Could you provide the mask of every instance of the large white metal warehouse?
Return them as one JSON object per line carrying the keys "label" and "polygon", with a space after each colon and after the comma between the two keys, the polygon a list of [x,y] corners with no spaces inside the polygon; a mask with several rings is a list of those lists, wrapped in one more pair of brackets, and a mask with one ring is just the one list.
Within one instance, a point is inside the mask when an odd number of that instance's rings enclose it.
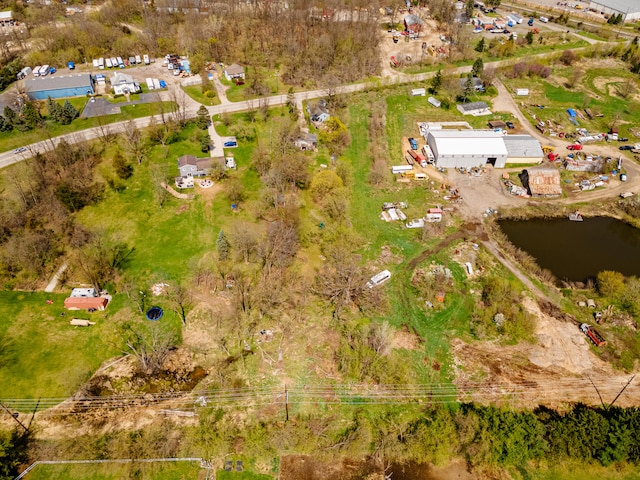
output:
{"label": "large white metal warehouse", "polygon": [[595,0],[590,2],[589,8],[607,15],[616,15],[621,14],[624,22],[640,19],[640,2],[637,0]]}
{"label": "large white metal warehouse", "polygon": [[504,168],[508,158],[508,152],[501,133],[488,130],[429,130],[426,139],[434,154],[436,167],[453,168],[463,167],[467,168],[480,167],[490,164],[498,168]]}

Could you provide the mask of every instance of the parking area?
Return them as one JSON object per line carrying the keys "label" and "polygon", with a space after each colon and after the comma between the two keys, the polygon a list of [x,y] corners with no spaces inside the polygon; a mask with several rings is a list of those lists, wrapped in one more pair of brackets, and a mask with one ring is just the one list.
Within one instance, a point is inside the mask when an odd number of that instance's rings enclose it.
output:
{"label": "parking area", "polygon": [[82,118],[88,118],[121,113],[121,107],[131,105],[158,102],[158,96],[155,94],[140,94],[139,100],[114,104],[109,102],[104,98],[97,97],[92,101],[87,102],[80,116]]}

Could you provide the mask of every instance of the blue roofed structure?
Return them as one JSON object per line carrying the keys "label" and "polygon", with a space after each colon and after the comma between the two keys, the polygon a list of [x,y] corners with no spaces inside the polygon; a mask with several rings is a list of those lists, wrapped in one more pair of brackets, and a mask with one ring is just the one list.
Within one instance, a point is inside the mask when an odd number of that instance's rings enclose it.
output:
{"label": "blue roofed structure", "polygon": [[74,75],[32,78],[25,80],[25,91],[30,99],[39,100],[44,100],[49,97],[54,98],[59,98],[79,96],[90,95],[94,93],[94,78],[89,74]]}

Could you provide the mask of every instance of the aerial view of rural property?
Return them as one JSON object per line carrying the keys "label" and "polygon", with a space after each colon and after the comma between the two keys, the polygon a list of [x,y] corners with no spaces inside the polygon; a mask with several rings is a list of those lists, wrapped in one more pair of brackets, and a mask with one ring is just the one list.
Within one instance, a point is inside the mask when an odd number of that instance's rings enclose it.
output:
{"label": "aerial view of rural property", "polygon": [[0,0],[0,480],[640,480],[640,0]]}

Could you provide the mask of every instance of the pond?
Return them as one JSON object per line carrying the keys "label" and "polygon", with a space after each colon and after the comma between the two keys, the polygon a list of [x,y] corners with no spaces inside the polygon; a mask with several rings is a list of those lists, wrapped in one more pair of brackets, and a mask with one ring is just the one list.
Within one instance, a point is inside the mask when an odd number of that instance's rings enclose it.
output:
{"label": "pond", "polygon": [[499,226],[513,244],[533,256],[541,267],[549,270],[560,280],[583,282],[604,270],[613,270],[628,276],[640,276],[640,230],[614,218],[606,217],[585,218],[583,222],[574,222],[565,217],[550,219],[537,218],[526,220],[499,220]]}

